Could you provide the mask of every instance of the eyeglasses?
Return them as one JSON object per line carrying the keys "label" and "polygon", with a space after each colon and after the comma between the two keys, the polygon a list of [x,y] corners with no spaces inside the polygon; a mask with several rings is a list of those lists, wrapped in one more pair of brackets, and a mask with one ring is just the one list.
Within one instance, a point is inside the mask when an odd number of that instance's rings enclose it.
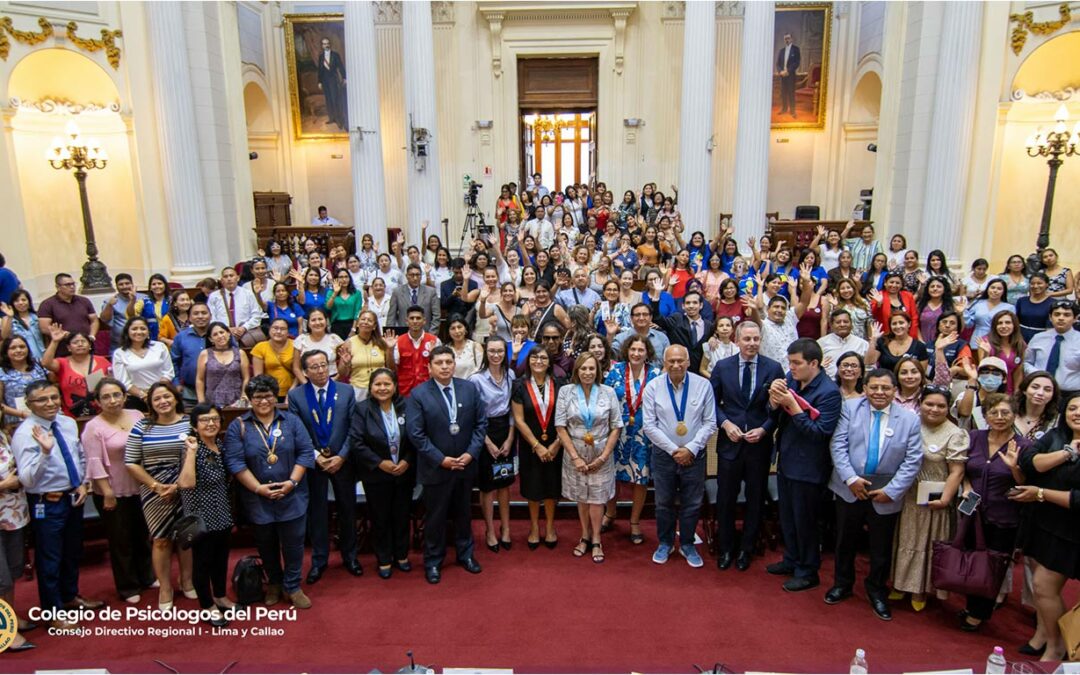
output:
{"label": "eyeglasses", "polygon": [[50,396],[38,397],[28,401],[29,403],[40,404],[51,402],[60,402],[61,398],[59,394],[49,395]]}
{"label": "eyeglasses", "polygon": [[561,337],[557,335],[544,335],[546,336],[542,336],[541,340],[544,341],[554,341],[561,340]]}
{"label": "eyeglasses", "polygon": [[73,287],[76,285],[74,281],[69,281],[71,282],[66,282],[58,284],[57,285],[61,287]]}
{"label": "eyeglasses", "polygon": [[318,363],[316,364],[309,364],[307,367],[308,370],[314,371],[318,371],[327,370],[329,366],[327,363]]}
{"label": "eyeglasses", "polygon": [[198,419],[198,423],[204,423],[210,425],[216,424],[220,424],[221,420],[220,416],[203,416]]}
{"label": "eyeglasses", "polygon": [[1014,414],[1012,410],[1008,409],[995,409],[985,413],[985,417],[989,419],[993,418],[998,419],[1012,417]]}
{"label": "eyeglasses", "polygon": [[251,397],[252,402],[258,402],[262,403],[269,402],[276,402],[277,398],[275,394],[269,393],[264,393],[262,394],[257,394]]}

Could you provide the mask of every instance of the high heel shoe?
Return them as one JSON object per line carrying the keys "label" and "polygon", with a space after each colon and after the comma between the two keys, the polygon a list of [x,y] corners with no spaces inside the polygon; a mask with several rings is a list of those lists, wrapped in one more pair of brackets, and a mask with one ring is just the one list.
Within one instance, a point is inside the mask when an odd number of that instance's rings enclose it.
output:
{"label": "high heel shoe", "polygon": [[527,545],[530,550],[534,550],[538,549],[541,543],[539,540],[535,541],[527,540]]}
{"label": "high heel shoe", "polygon": [[905,597],[905,593],[894,590],[891,590],[888,595],[888,600],[893,601],[897,601],[901,600]]}
{"label": "high heel shoe", "polygon": [[1046,648],[1046,645],[1045,641],[1041,647],[1034,647],[1028,642],[1019,647],[1017,651],[1026,656],[1041,656],[1044,652]]}
{"label": "high heel shoe", "polygon": [[497,543],[495,544],[486,544],[487,548],[493,553],[498,553],[500,549],[499,544]]}
{"label": "high heel shoe", "polygon": [[915,612],[921,612],[926,608],[927,604],[927,599],[917,600],[913,594],[911,599],[911,603],[912,607]]}
{"label": "high heel shoe", "polygon": [[194,600],[198,599],[198,595],[194,587],[189,589],[182,589],[182,593],[185,598]]}
{"label": "high heel shoe", "polygon": [[605,513],[603,514],[600,531],[602,533],[606,533],[613,529],[616,518],[616,516]]}
{"label": "high heel shoe", "polygon": [[174,606],[174,592],[169,595],[168,600],[164,601],[161,600],[161,594],[159,590],[159,597],[158,608],[162,611],[167,611]]}

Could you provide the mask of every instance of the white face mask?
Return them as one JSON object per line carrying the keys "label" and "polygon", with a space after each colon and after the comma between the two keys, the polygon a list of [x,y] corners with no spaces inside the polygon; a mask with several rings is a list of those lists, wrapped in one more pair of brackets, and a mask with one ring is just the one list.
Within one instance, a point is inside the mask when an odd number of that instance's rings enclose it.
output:
{"label": "white face mask", "polygon": [[996,391],[1003,383],[1003,378],[1000,374],[992,373],[986,373],[978,376],[979,383],[982,388],[988,391]]}

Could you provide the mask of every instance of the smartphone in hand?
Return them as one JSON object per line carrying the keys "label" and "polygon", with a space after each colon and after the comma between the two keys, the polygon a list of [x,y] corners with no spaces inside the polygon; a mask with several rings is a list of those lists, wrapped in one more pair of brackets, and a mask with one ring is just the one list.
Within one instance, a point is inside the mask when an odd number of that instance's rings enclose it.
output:
{"label": "smartphone in hand", "polygon": [[958,511],[964,515],[968,516],[972,516],[981,501],[981,495],[971,490],[968,494],[958,506]]}

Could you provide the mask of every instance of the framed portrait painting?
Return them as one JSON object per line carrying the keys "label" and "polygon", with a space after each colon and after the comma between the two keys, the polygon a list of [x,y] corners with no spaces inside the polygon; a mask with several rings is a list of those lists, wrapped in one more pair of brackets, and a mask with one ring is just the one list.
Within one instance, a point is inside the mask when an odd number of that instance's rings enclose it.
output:
{"label": "framed portrait painting", "polygon": [[824,129],[828,77],[832,6],[827,4],[777,4],[775,11],[771,127],[775,129]]}
{"label": "framed portrait painting", "polygon": [[344,23],[343,14],[286,14],[284,20],[290,101],[295,137],[300,140],[311,139],[336,139],[347,138],[348,122],[347,116]]}

